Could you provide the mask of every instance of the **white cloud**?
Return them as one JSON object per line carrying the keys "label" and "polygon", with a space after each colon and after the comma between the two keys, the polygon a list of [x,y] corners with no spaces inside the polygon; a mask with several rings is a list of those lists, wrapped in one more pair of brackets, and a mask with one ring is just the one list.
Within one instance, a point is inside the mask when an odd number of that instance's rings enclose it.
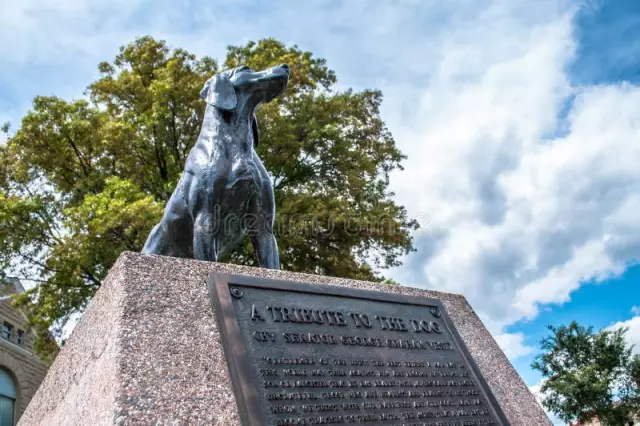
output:
{"label": "white cloud", "polygon": [[[635,142],[640,134],[640,88],[627,84],[572,88],[565,71],[574,51],[572,9],[548,15],[545,20],[522,23],[522,16],[505,13],[496,24],[490,11],[454,31],[431,79],[421,92],[420,124],[408,131],[394,131],[397,139],[411,142],[403,146],[409,155],[405,172],[394,175],[394,190],[411,213],[420,212],[430,217],[430,232],[417,236],[418,251],[407,260],[410,267],[395,272],[398,281],[464,294],[495,334],[518,319],[535,317],[541,304],[566,302],[582,282],[594,279],[599,281],[621,274],[629,264],[640,259],[640,225],[636,218],[640,201],[640,146]],[[574,99],[567,118],[557,118],[570,96]],[[504,9],[502,2],[493,3]]]}
{"label": "white cloud", "polygon": [[114,32],[124,36],[127,31],[125,19],[130,18],[143,1],[116,0],[108,2],[102,2],[95,0],[22,0],[18,2],[3,1],[0,22],[0,55],[6,63],[36,65],[45,64],[50,65],[61,59],[57,56],[62,52],[66,59],[74,55],[79,55],[77,63],[82,63],[83,54],[92,56],[105,53],[100,51],[100,47],[105,47],[113,41]]}
{"label": "white cloud", "polygon": [[507,357],[511,360],[513,360],[522,356],[528,355],[534,352],[535,348],[524,344],[525,337],[523,333],[502,333],[495,336],[497,342]]}
{"label": "white cloud", "polygon": [[608,327],[608,329],[613,330],[621,328],[628,328],[626,335],[627,341],[630,345],[634,345],[633,350],[633,354],[640,354],[640,315],[639,315],[631,318],[631,319],[624,321],[620,321]]}
{"label": "white cloud", "polygon": [[635,315],[640,316],[640,306],[635,306],[631,308],[631,313]]}

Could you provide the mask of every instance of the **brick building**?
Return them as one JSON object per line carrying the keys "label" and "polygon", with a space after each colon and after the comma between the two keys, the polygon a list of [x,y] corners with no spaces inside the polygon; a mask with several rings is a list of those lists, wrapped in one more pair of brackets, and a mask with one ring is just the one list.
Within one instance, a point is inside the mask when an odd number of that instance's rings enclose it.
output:
{"label": "brick building", "polygon": [[11,305],[10,294],[24,291],[21,285],[16,282],[7,284],[0,283],[0,426],[15,426],[47,372],[49,366],[32,353],[33,334],[26,329],[26,318],[22,312]]}
{"label": "brick building", "polygon": [[[570,426],[602,426],[602,424],[597,417],[586,423],[576,422],[571,424]],[[623,426],[640,426],[640,419],[636,419],[638,420],[635,422],[631,422],[627,425],[620,425]]]}

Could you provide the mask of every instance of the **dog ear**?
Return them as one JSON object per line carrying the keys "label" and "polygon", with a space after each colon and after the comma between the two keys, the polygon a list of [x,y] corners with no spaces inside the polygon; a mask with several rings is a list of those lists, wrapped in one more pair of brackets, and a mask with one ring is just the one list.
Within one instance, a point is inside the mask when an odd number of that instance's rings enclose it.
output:
{"label": "dog ear", "polygon": [[224,73],[220,73],[215,75],[206,82],[204,87],[200,93],[201,98],[205,100],[209,104],[223,110],[232,110],[237,104],[235,89],[229,78]]}
{"label": "dog ear", "polygon": [[255,115],[256,114],[254,114],[252,122],[252,128],[254,143],[254,148],[258,147],[259,141],[259,135],[257,119]]}

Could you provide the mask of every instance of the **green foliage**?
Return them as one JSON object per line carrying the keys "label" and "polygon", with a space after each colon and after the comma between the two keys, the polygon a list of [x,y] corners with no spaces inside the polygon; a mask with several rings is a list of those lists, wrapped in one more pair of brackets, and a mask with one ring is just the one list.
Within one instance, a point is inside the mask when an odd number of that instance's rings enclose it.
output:
{"label": "green foliage", "polygon": [[[198,95],[205,81],[219,69],[215,60],[205,57],[199,59],[182,49],[169,49],[164,42],[145,36],[122,48],[113,61],[99,63],[100,78],[88,86],[86,100],[67,101],[53,96],[36,98],[16,131],[0,149],[0,264],[4,273],[38,285],[19,297],[16,304],[24,309],[39,337],[36,347],[43,353],[50,351],[45,337],[50,328],[58,338],[69,317],[83,310],[122,250],[139,251],[178,181],[188,153],[200,131],[204,106]],[[262,106],[257,114],[261,139],[258,151],[273,179],[277,205],[276,230],[283,269],[371,280],[384,280],[373,270],[398,265],[400,257],[413,249],[410,232],[418,223],[408,218],[404,208],[395,204],[387,190],[389,173],[399,166],[403,158],[378,113],[383,95],[375,90],[335,92],[336,77],[323,59],[315,58],[311,53],[268,39],[238,47],[229,46],[224,67],[246,64],[257,70],[287,62],[293,70],[288,90],[273,102]],[[230,261],[250,265],[256,264],[248,243],[231,256]]]}
{"label": "green foliage", "polygon": [[632,347],[626,346],[625,335],[627,329],[593,331],[592,327],[587,328],[573,322],[568,326],[548,327],[553,334],[540,341],[543,352],[533,363],[532,367],[541,372],[545,379],[541,389],[544,396],[543,405],[565,422],[570,423],[579,420],[581,424],[597,417],[603,425],[618,426],[632,420],[632,416],[640,412],[640,357],[631,355]]}
{"label": "green foliage", "polygon": [[635,355],[631,363],[630,370],[631,377],[633,381],[635,384],[636,388],[640,389],[640,355]]}

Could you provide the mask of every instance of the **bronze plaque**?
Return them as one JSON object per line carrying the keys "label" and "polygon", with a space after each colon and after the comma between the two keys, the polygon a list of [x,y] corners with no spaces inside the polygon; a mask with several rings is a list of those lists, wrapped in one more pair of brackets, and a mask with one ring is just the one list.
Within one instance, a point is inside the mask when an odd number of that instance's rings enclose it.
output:
{"label": "bronze plaque", "polygon": [[324,285],[262,279],[255,277],[214,273],[207,281],[242,421],[246,426],[343,425],[449,426],[509,425],[441,304],[438,300]]}

